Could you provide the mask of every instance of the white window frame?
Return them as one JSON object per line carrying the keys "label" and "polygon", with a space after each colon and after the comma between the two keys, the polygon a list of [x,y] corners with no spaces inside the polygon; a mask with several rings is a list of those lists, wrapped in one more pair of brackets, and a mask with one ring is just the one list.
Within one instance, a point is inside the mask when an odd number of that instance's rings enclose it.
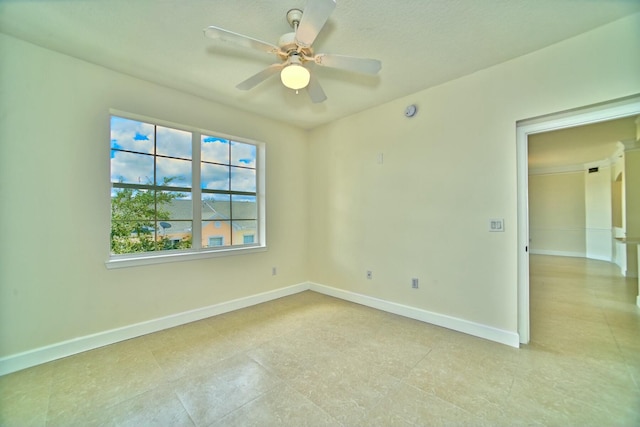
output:
{"label": "white window frame", "polygon": [[[265,167],[266,143],[210,130],[180,124],[113,109],[109,109],[109,119],[115,116],[193,133],[192,134],[192,200],[194,204],[192,224],[192,248],[187,249],[147,252],[127,254],[112,254],[109,237],[111,228],[111,216],[107,233],[107,250],[108,258],[105,264],[108,269],[136,266],[219,257],[267,251],[266,236],[266,210],[265,206],[266,194],[265,178],[266,174]],[[200,183],[201,151],[201,135],[214,136],[237,142],[254,145],[256,149],[256,188],[257,210],[258,214],[256,235],[258,239],[254,244],[201,248],[201,232],[202,222],[200,205],[202,192]],[[109,162],[111,149],[109,144],[109,153],[106,157]],[[111,178],[109,174],[109,189],[111,193]]]}

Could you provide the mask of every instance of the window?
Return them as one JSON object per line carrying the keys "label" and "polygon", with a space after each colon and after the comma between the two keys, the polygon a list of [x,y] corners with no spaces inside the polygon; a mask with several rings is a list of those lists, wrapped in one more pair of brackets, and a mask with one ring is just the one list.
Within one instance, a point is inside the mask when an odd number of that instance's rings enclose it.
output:
{"label": "window", "polygon": [[264,247],[264,210],[260,203],[264,171],[259,165],[265,145],[214,133],[122,115],[111,115],[111,216],[110,261],[153,259],[199,254],[217,255],[233,250]]}
{"label": "window", "polygon": [[222,236],[212,236],[208,238],[208,246],[213,247],[219,246],[223,246],[224,244],[224,237]]}

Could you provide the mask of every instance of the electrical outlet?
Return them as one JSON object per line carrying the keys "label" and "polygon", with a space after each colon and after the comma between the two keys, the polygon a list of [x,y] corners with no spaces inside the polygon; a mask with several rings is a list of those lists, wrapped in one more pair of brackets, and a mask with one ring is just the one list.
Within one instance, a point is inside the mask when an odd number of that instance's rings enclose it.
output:
{"label": "electrical outlet", "polygon": [[370,280],[372,279],[372,271],[368,270],[366,273],[366,278]]}
{"label": "electrical outlet", "polygon": [[274,265],[274,267],[272,267],[272,276],[278,275],[277,274],[277,269]]}
{"label": "electrical outlet", "polygon": [[417,278],[412,278],[412,288],[417,289],[419,288],[419,279]]}

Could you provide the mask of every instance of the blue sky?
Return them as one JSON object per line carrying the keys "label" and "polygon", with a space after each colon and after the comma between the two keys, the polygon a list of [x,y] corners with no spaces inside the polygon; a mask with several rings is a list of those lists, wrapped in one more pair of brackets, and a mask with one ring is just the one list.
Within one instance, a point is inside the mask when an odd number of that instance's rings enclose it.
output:
{"label": "blue sky", "polygon": [[[157,182],[161,184],[163,177],[175,177],[170,185],[186,187],[191,187],[192,178],[191,164],[192,136],[189,132],[158,126],[154,129],[154,125],[112,115],[111,122],[111,148],[132,151],[136,153],[111,151],[111,182],[117,182],[149,184],[153,181],[154,171],[153,155],[154,149],[159,156],[168,156],[173,158],[157,157]],[[254,145],[237,142],[209,135],[201,135],[201,156],[203,161],[226,164],[231,166],[204,164],[202,168],[201,180],[203,189],[211,189],[241,191],[256,191],[256,180],[255,169],[246,169],[256,167],[256,149]]]}

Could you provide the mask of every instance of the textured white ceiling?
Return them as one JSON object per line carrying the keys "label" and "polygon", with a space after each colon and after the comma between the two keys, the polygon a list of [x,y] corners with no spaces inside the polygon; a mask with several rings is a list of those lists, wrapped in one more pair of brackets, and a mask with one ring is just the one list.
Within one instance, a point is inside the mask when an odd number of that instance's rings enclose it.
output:
{"label": "textured white ceiling", "polygon": [[304,8],[304,0],[0,0],[0,31],[39,45],[125,73],[191,93],[215,101],[308,129],[528,53],[639,11],[639,0],[370,0],[337,0],[337,7],[314,45],[315,51],[375,58],[383,61],[380,76],[371,77],[319,67],[314,70],[329,98],[323,104],[312,104],[304,91],[298,95],[281,85],[278,78],[274,77],[248,92],[238,91],[234,85],[277,61],[271,55],[204,38],[202,28],[213,25],[275,44],[281,35],[290,31],[284,15],[290,8]]}

